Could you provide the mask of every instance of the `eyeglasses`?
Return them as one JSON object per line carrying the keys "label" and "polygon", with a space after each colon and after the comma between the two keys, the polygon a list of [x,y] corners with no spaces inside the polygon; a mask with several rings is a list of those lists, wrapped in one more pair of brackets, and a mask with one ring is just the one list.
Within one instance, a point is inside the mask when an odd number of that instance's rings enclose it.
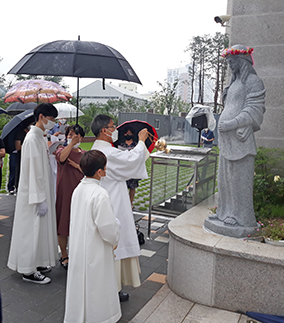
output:
{"label": "eyeglasses", "polygon": [[116,129],[117,126],[115,125],[111,125],[113,126],[107,126],[104,128],[112,128]]}

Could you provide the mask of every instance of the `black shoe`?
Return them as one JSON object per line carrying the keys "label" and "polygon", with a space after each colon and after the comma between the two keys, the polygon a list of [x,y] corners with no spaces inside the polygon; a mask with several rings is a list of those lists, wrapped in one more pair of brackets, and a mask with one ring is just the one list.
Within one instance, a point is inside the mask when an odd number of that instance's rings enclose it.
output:
{"label": "black shoe", "polygon": [[37,271],[29,275],[25,275],[23,274],[22,278],[24,281],[31,282],[39,284],[47,284],[51,282],[51,279],[41,274],[41,273]]}
{"label": "black shoe", "polygon": [[41,272],[42,273],[47,273],[51,271],[51,269],[52,271],[51,266],[47,266],[45,267],[39,266],[38,268],[37,266],[37,271]]}
{"label": "black shoe", "polygon": [[62,258],[64,259],[60,258],[59,261],[62,267],[66,270],[68,270],[68,261],[67,263],[63,263],[63,261],[68,260],[69,260],[69,257],[65,257],[67,258]]}
{"label": "black shoe", "polygon": [[120,291],[118,294],[119,294],[120,303],[121,302],[123,302],[128,300],[129,298],[129,294],[125,292]]}

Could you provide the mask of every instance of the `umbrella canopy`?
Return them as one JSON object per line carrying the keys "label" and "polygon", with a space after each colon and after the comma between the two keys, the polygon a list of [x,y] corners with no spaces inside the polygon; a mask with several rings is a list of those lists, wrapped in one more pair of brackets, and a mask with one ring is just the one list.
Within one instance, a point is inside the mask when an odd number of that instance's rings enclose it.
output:
{"label": "umbrella canopy", "polygon": [[36,102],[36,103],[40,102],[51,103],[61,101],[69,101],[72,97],[63,87],[56,83],[49,81],[36,79],[34,80],[28,80],[17,83],[10,88],[6,94],[4,98],[4,102],[19,102],[23,103]]}
{"label": "umbrella canopy", "polygon": [[140,80],[126,59],[117,51],[111,47],[97,42],[79,41],[71,41],[61,40],[44,44],[37,47],[25,55],[7,74],[22,74],[43,75],[66,76],[89,78],[107,78],[125,80],[141,84]]}
{"label": "umbrella canopy", "polygon": [[[58,104],[54,104],[54,105],[58,111],[58,115],[57,118],[75,118],[77,114],[77,107],[68,103],[56,103]],[[80,116],[84,115],[84,114],[80,109],[78,112],[78,116]]]}
{"label": "umbrella canopy", "polygon": [[[44,44],[37,47],[25,55],[7,74],[51,75],[56,76],[66,76],[77,77],[77,109],[79,102],[79,78],[103,78],[103,85],[106,78],[124,80],[136,83],[142,84],[135,72],[126,59],[116,50],[109,46],[97,42],[79,41],[71,41],[61,40]],[[76,117],[78,122],[78,114]]]}
{"label": "umbrella canopy", "polygon": [[1,136],[4,142],[5,148],[7,153],[12,153],[15,149],[15,137],[18,131],[25,128],[29,125],[35,121],[34,118],[33,110],[27,110],[13,117],[13,119],[3,127],[2,136]]}
{"label": "umbrella canopy", "polygon": [[142,129],[147,128],[148,132],[153,136],[148,137],[145,143],[148,150],[151,153],[155,146],[155,141],[159,140],[158,139],[158,136],[155,128],[148,123],[144,121],[136,120],[130,120],[132,121],[127,121],[117,127],[118,133],[118,140],[113,144],[117,147],[120,143],[124,141],[124,134],[128,127],[129,126],[133,129],[135,138],[136,139],[133,140],[138,142],[138,134]]}
{"label": "umbrella canopy", "polygon": [[247,311],[246,314],[246,315],[263,323],[284,323],[284,316],[280,316],[267,314],[260,313]]}
{"label": "umbrella canopy", "polygon": [[8,113],[5,109],[1,108],[0,109],[0,114],[8,114]]}
{"label": "umbrella canopy", "polygon": [[9,115],[15,115],[25,111],[28,110],[34,109],[37,105],[37,103],[33,102],[22,104],[24,103],[16,102],[15,102],[8,106],[9,107],[5,110],[7,111]]}

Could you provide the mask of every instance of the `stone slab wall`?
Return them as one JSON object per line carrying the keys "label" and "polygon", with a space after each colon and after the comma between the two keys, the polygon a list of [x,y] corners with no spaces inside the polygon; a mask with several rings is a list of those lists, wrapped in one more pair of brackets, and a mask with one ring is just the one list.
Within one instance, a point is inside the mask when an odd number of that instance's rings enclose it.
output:
{"label": "stone slab wall", "polygon": [[284,49],[284,1],[280,0],[228,0],[227,13],[231,15],[230,26],[227,31],[230,35],[230,45],[242,44],[254,48],[254,52],[255,68],[258,74],[263,81],[267,90],[266,95],[266,112],[264,116],[264,121],[261,127],[261,130],[255,133],[257,145],[273,148],[284,148]]}

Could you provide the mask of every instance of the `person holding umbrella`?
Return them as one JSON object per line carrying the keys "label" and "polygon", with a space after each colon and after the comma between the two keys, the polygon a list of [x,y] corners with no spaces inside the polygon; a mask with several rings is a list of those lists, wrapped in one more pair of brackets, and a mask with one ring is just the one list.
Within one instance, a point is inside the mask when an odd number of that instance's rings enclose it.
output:
{"label": "person holding umbrella", "polygon": [[42,274],[51,270],[50,266],[54,266],[58,256],[56,226],[55,204],[51,169],[49,161],[48,148],[43,136],[45,130],[51,129],[55,123],[54,121],[57,116],[57,110],[51,103],[42,103],[37,106],[34,111],[35,124],[27,134],[22,147],[21,166],[21,173],[16,203],[10,250],[7,267],[22,274],[22,280],[40,284],[47,284],[52,280]]}
{"label": "person holding umbrella", "polygon": [[[136,140],[135,142],[134,139],[134,133],[133,129],[130,125],[124,129],[124,141],[120,144],[118,146],[119,149],[122,150],[130,150],[134,148],[137,144]],[[129,190],[129,195],[131,203],[132,209],[133,207],[133,202],[136,188],[139,186],[139,179],[133,178],[130,179],[126,181],[127,185],[127,187]]]}
{"label": "person holding umbrella", "polygon": [[139,274],[140,270],[138,258],[140,251],[131,205],[126,184],[126,180],[137,177],[143,179],[148,178],[145,162],[149,155],[145,142],[148,136],[148,129],[141,130],[138,135],[139,141],[134,149],[122,151],[112,146],[116,142],[118,132],[112,119],[107,115],[99,115],[94,118],[91,127],[92,131],[97,138],[92,148],[103,152],[107,156],[106,175],[101,182],[101,186],[107,190],[113,207],[115,217],[121,222],[121,236],[115,253],[116,257],[115,260],[116,274],[119,293],[120,301],[128,301],[129,295],[121,291],[123,285],[132,285],[134,288],[140,286],[140,279]]}

